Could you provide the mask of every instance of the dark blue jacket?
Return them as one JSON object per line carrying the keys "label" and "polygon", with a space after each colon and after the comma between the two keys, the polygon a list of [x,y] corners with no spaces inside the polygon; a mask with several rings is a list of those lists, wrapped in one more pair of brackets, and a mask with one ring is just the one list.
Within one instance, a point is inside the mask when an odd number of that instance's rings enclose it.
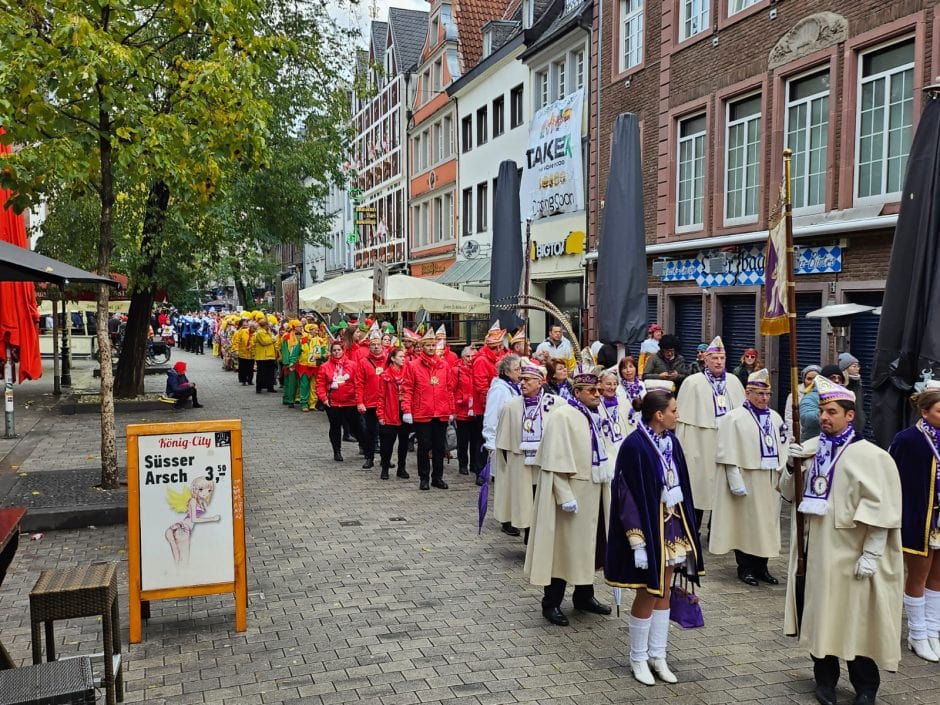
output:
{"label": "dark blue jacket", "polygon": [[910,427],[895,435],[888,451],[897,465],[901,481],[902,495],[902,517],[901,538],[904,552],[920,555],[928,555],[928,539],[936,510],[936,475],[935,458],[922,431],[915,427]]}
{"label": "dark blue jacket", "polygon": [[192,386],[185,374],[181,374],[172,369],[167,372],[166,396],[173,396],[184,391]]}

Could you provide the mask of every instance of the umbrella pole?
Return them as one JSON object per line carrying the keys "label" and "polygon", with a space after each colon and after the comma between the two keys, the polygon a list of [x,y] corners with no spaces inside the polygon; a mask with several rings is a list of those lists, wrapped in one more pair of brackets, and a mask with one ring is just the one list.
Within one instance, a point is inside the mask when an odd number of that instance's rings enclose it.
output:
{"label": "umbrella pole", "polygon": [[[530,291],[530,268],[531,246],[531,218],[526,218],[524,259],[523,264],[523,287],[524,301],[528,302],[528,298]],[[523,315],[523,324],[525,332],[526,341],[530,343],[531,339],[529,329],[529,309],[522,309]]]}
{"label": "umbrella pole", "polygon": [[15,431],[14,404],[14,396],[13,392],[14,378],[14,372],[13,353],[9,338],[9,334],[7,334],[4,346],[6,356],[4,364],[5,396],[5,439],[14,439],[18,437]]}
{"label": "umbrella pole", "polygon": [[[59,328],[58,321],[58,302],[57,298],[51,298],[53,323],[52,330],[53,356],[53,368],[54,396],[61,396],[60,364],[58,332]],[[50,298],[53,294],[50,290]]]}

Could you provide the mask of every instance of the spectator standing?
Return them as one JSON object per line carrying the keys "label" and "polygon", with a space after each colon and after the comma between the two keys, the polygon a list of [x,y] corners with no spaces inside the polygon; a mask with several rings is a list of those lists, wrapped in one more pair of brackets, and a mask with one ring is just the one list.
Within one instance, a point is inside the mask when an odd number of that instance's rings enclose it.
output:
{"label": "spectator standing", "polygon": [[652,356],[659,352],[660,348],[660,341],[664,333],[662,327],[657,323],[653,323],[648,328],[647,335],[647,339],[642,342],[640,348],[637,367],[641,372],[645,370],[647,361]]}
{"label": "spectator standing", "polygon": [[539,344],[534,355],[541,359],[563,360],[567,364],[574,359],[571,342],[563,336],[563,328],[559,323],[554,323],[549,326],[549,331],[547,339]]}
{"label": "spectator standing", "polygon": [[733,369],[732,373],[736,376],[741,383],[742,387],[746,387],[749,375],[763,367],[759,359],[757,350],[751,347],[745,350],[737,366]]}
{"label": "spectator standing", "polygon": [[845,387],[854,393],[857,400],[855,417],[853,423],[857,433],[864,434],[867,418],[863,406],[863,388],[860,371],[860,361],[849,352],[841,352],[838,358],[838,364],[843,377]]}
{"label": "spectator standing", "polygon": [[683,356],[677,352],[679,345],[679,339],[672,335],[666,335],[659,338],[659,351],[647,358],[643,373],[643,380],[655,379],[672,382],[675,387],[673,391],[678,388],[682,381],[688,374],[688,369]]}

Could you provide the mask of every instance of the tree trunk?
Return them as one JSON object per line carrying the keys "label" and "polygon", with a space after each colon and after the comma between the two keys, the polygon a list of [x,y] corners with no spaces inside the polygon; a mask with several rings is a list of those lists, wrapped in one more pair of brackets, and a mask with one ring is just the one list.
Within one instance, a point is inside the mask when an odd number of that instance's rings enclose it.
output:
{"label": "tree trunk", "polygon": [[169,188],[162,180],[152,183],[147,198],[142,235],[141,250],[144,260],[133,288],[123,344],[116,372],[115,395],[119,398],[132,398],[144,393],[144,380],[146,364],[146,340],[156,285],[154,279],[160,249],[159,244],[165,222],[169,199]]}
{"label": "tree trunk", "polygon": [[243,309],[247,311],[253,310],[256,308],[252,288],[245,282],[241,278],[237,272],[235,272],[234,277],[235,287],[238,294],[238,297]]}
{"label": "tree trunk", "polygon": [[[97,337],[100,354],[100,389],[101,403],[100,414],[101,436],[101,488],[106,489],[117,489],[118,483],[115,411],[114,407],[110,341],[108,333],[109,305],[109,286],[102,284],[98,286],[97,313]],[[114,195],[112,146],[110,141],[111,125],[104,95],[105,82],[99,77],[96,86],[98,106],[101,183],[100,195],[101,209],[99,228],[98,257],[97,266],[99,275],[108,276],[110,272],[110,261],[113,248],[113,215]],[[101,11],[102,26],[106,30],[109,22],[110,8],[104,5]]]}

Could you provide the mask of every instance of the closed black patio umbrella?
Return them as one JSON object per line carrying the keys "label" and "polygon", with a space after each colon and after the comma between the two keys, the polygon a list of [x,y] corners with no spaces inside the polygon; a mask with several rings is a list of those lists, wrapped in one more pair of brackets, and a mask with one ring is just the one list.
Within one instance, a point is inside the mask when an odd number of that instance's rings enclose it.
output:
{"label": "closed black patio umbrella", "polygon": [[490,288],[491,321],[499,320],[502,328],[512,330],[519,327],[524,321],[515,313],[505,308],[506,302],[520,296],[523,267],[523,250],[519,194],[520,184],[517,164],[511,160],[505,160],[500,165],[494,198],[493,227],[493,239],[491,261]]}

